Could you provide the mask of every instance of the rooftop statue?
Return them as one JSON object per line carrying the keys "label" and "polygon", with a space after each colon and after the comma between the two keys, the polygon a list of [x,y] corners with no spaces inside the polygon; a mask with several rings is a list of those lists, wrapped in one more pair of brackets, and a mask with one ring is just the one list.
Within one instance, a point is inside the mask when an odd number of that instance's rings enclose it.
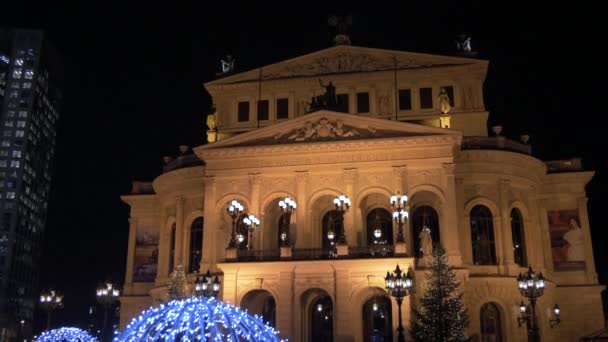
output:
{"label": "rooftop statue", "polygon": [[451,108],[451,102],[448,94],[445,88],[442,87],[439,95],[438,98],[440,105],[442,114],[447,114],[450,112]]}

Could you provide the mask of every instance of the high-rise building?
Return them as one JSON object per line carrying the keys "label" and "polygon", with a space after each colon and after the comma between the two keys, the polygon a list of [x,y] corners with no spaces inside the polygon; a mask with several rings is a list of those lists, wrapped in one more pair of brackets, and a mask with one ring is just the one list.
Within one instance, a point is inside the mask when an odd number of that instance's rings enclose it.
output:
{"label": "high-rise building", "polygon": [[36,301],[40,254],[47,213],[56,130],[62,73],[57,54],[40,30],[0,30],[0,342],[22,335],[24,338],[30,334]]}

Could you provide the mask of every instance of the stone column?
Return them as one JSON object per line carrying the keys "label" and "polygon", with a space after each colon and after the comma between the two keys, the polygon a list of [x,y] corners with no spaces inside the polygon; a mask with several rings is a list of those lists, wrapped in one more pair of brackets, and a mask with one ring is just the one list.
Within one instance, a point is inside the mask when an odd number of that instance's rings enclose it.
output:
{"label": "stone column", "polygon": [[183,250],[185,247],[183,243],[185,231],[184,233],[184,200],[182,196],[178,196],[175,198],[176,212],[176,232],[175,247],[174,264],[175,266],[180,265],[186,266],[182,257]]}
{"label": "stone column", "polygon": [[218,252],[224,248],[223,244],[224,240],[220,236],[219,231],[220,227],[218,214],[215,209],[215,176],[205,176],[204,181],[204,191],[203,210],[204,218],[203,241],[203,249],[201,261],[200,271],[208,269],[218,261]]}
{"label": "stone column", "polygon": [[[408,203],[409,201],[409,191],[407,181],[406,166],[405,165],[401,166],[394,166],[392,172],[393,184],[392,195],[399,192],[408,196]],[[406,255],[408,250],[408,242],[410,235],[409,220],[403,224],[403,235],[406,242],[398,242],[397,239],[399,227],[399,224],[393,220],[393,231],[394,251],[396,255]],[[408,205],[409,208],[409,202]]]}
{"label": "stone column", "polygon": [[357,176],[357,169],[355,168],[343,170],[343,176],[345,187],[344,195],[350,199],[352,205],[349,211],[344,214],[344,227],[343,227],[346,239],[346,245],[338,245],[337,248],[338,255],[348,255],[348,245],[356,246],[357,237],[356,236],[356,219],[355,208],[353,207],[357,202],[354,189]]}
{"label": "stone column", "polygon": [[[249,175],[249,179],[251,187],[251,206],[248,210],[248,213],[254,215],[260,219],[260,188],[262,179],[260,173],[253,173]],[[262,249],[263,243],[263,235],[259,226],[258,229],[253,233],[254,237],[254,242],[253,249]]]}
{"label": "stone column", "polygon": [[168,272],[169,261],[168,252],[170,241],[170,227],[166,227],[167,219],[167,211],[163,203],[160,203],[160,229],[159,236],[157,273],[155,281],[157,286],[162,285],[162,282],[167,278]]}
{"label": "stone column", "polygon": [[528,194],[529,206],[529,210],[528,217],[524,217],[524,235],[526,251],[526,255],[528,260],[528,264],[532,266],[534,270],[545,270],[543,253],[544,247],[544,242],[541,236],[542,227],[540,218],[541,212],[539,206],[539,198],[537,188],[536,186],[532,186]]}
{"label": "stone column", "polygon": [[578,205],[579,217],[580,221],[579,223],[583,231],[583,241],[584,247],[586,272],[588,280],[591,284],[597,284],[598,282],[596,270],[594,262],[593,252],[589,222],[588,218],[587,199],[586,197],[581,197],[577,199]]}
{"label": "stone column", "polygon": [[454,171],[455,167],[455,163],[442,163],[442,175],[446,201],[443,205],[443,219],[440,220],[440,237],[448,255],[448,259],[451,264],[457,266],[462,264],[462,255],[459,248],[460,244],[459,240],[458,227],[459,218],[457,208],[456,188]]}
{"label": "stone column", "polygon": [[311,234],[310,227],[308,224],[307,209],[307,204],[308,200],[307,193],[307,186],[309,175],[309,171],[296,171],[296,201],[297,205],[296,212],[297,221],[295,228],[290,233],[291,244],[295,247],[302,248],[313,245],[311,241],[305,241],[304,237]]}
{"label": "stone column", "polygon": [[125,281],[124,290],[125,294],[129,294],[132,290],[133,280],[133,266],[135,254],[135,249],[137,229],[137,218],[131,217],[129,220],[129,235],[128,244],[127,259]]}
{"label": "stone column", "polygon": [[499,182],[499,203],[501,215],[501,227],[503,247],[503,252],[501,258],[500,258],[507,274],[516,275],[519,273],[519,268],[514,261],[514,248],[512,237],[512,229],[510,217],[511,217],[509,207],[509,190],[511,185],[511,181],[507,179],[501,179]]}
{"label": "stone column", "polygon": [[360,333],[352,331],[352,324],[353,316],[359,318],[360,314],[359,310],[354,310],[350,298],[350,284],[351,286],[350,271],[347,269],[335,269],[335,287],[337,290],[335,291],[334,314],[334,334],[336,342],[350,342],[354,341],[354,334],[360,334]]}
{"label": "stone column", "polygon": [[472,263],[472,252],[470,232],[470,220],[469,213],[464,213],[464,182],[463,178],[455,178],[456,204],[456,213],[463,213],[463,217],[458,219],[458,221],[455,226],[457,230],[460,237],[462,237],[459,242],[459,246],[461,253],[463,256],[464,262],[468,263]]}
{"label": "stone column", "polygon": [[294,292],[293,287],[294,277],[292,272],[280,272],[279,276],[278,295],[280,299],[276,306],[277,310],[276,315],[277,330],[279,330],[281,338],[293,337],[293,318],[294,314],[293,309],[294,308],[293,301]]}

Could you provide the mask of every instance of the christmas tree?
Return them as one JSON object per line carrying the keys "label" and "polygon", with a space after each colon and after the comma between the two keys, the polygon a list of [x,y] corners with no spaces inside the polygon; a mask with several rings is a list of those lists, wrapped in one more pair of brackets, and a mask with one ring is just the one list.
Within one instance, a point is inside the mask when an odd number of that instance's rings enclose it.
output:
{"label": "christmas tree", "polygon": [[453,267],[448,264],[446,252],[439,244],[434,250],[427,277],[424,295],[420,299],[419,303],[420,307],[413,310],[413,317],[411,323],[411,333],[416,341],[466,341],[465,329],[468,325],[468,314],[462,302],[462,293],[457,294],[458,284]]}
{"label": "christmas tree", "polygon": [[182,299],[188,297],[187,288],[187,283],[186,276],[183,269],[183,265],[177,265],[175,269],[171,274],[168,289],[169,300]]}

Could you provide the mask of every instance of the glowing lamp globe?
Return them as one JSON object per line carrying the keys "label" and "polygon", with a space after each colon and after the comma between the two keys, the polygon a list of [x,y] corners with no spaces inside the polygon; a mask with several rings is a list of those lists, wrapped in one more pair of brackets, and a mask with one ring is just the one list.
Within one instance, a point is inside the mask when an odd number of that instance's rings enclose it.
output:
{"label": "glowing lamp globe", "polygon": [[192,297],[182,300],[177,300],[155,307],[151,307],[129,323],[124,331],[116,337],[114,341],[127,341],[131,342],[140,341],[236,341],[282,341],[273,327],[265,324],[259,316],[252,316],[239,308],[222,302],[210,297]]}
{"label": "glowing lamp globe", "polygon": [[69,342],[73,341],[78,342],[97,342],[97,339],[88,334],[87,332],[77,328],[68,327],[61,328],[50,330],[43,333],[37,338],[33,342]]}

